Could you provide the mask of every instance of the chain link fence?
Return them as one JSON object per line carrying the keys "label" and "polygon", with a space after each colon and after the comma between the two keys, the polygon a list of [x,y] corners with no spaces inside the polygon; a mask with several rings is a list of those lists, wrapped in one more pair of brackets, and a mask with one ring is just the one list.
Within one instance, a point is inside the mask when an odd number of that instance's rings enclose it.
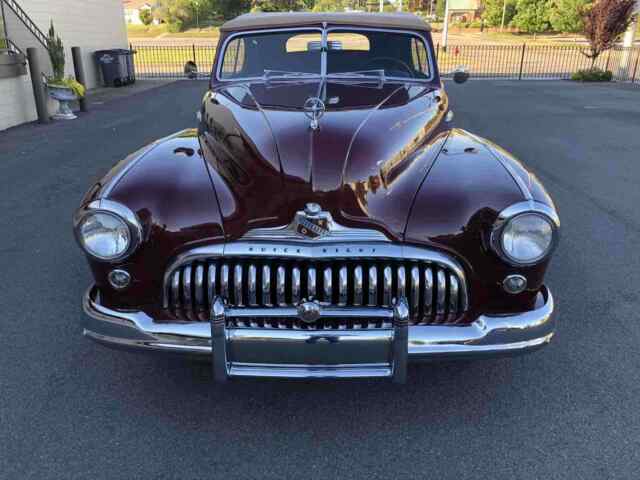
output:
{"label": "chain link fence", "polygon": [[[458,66],[467,66],[472,78],[526,80],[533,79],[569,79],[576,71],[590,67],[592,61],[584,55],[585,46],[571,45],[523,45],[449,45],[445,50],[441,45],[436,45],[436,55],[441,76],[448,78]],[[216,49],[216,45],[177,45],[173,46],[131,45],[131,49],[135,51],[135,64],[137,78],[158,79],[209,78],[213,65]],[[613,72],[613,80],[640,84],[640,47],[616,47],[603,53],[597,60],[595,66]]]}

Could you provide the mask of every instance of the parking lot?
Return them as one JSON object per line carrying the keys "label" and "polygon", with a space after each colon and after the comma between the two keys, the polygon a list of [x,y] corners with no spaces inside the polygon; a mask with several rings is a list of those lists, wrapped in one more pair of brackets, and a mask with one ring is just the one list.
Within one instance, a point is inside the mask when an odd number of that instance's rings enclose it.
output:
{"label": "parking lot", "polygon": [[407,384],[400,387],[384,381],[305,382],[236,380],[222,387],[212,384],[209,365],[180,359],[130,354],[108,350],[82,338],[80,297],[92,278],[72,235],[71,215],[89,184],[127,154],[155,138],[195,125],[195,113],[207,83],[182,81],[98,105],[75,121],[44,126],[28,125],[0,133],[0,170],[2,218],[0,245],[0,479],[105,478],[327,479],[372,478],[461,479],[637,479],[640,468],[640,295],[640,88],[622,85],[581,85],[569,82],[471,81],[463,85],[447,83],[458,125],[493,140],[520,156],[540,177],[557,202],[562,221],[562,239],[547,278],[558,305],[558,333],[550,347],[528,356],[476,362],[430,364],[411,367]]}

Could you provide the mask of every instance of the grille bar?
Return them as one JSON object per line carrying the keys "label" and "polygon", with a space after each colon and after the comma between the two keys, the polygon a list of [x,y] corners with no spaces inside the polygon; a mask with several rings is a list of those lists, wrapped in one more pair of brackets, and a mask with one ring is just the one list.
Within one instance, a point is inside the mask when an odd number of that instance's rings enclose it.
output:
{"label": "grille bar", "polygon": [[[363,259],[334,261],[328,260],[313,261],[282,258],[239,258],[222,257],[197,259],[179,266],[167,274],[166,305],[191,319],[193,312],[206,312],[212,297],[216,294],[226,298],[230,308],[247,310],[245,318],[236,322],[240,326],[267,326],[275,328],[307,328],[291,317],[276,319],[278,307],[295,307],[300,301],[316,299],[331,307],[390,307],[397,298],[406,297],[410,310],[410,322],[414,325],[445,324],[457,323],[468,307],[465,281],[456,270],[440,263],[422,260],[404,259]],[[319,328],[368,328],[364,323],[343,319],[334,321],[326,320]],[[275,319],[249,320],[251,307],[264,311],[264,307],[271,307]]]}

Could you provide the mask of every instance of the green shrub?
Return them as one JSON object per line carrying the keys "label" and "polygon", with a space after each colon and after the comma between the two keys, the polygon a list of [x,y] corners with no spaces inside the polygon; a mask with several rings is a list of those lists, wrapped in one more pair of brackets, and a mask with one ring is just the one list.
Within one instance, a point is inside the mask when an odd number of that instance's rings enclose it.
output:
{"label": "green shrub", "polygon": [[612,80],[613,75],[611,71],[605,71],[596,67],[587,69],[583,70],[580,70],[572,74],[571,79],[575,81],[588,82],[608,82]]}

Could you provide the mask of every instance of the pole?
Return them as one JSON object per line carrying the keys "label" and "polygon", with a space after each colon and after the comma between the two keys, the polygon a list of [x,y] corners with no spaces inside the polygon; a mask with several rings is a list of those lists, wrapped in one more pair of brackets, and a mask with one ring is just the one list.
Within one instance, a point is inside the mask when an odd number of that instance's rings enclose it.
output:
{"label": "pole", "polygon": [[635,36],[638,26],[638,18],[640,15],[640,0],[636,1],[636,13],[633,17],[623,37],[623,48],[624,48],[618,70],[618,76],[621,78],[628,78]]}
{"label": "pole", "polygon": [[445,51],[446,53],[448,36],[449,16],[449,0],[445,0],[445,14],[443,30],[443,51]]}
{"label": "pole", "polygon": [[520,64],[519,76],[518,80],[522,80],[523,66],[525,55],[526,44],[523,44],[522,47],[521,59]]}
{"label": "pole", "polygon": [[379,10],[381,14],[384,10],[384,0],[380,0],[379,5]]}
{"label": "pole", "polygon": [[507,0],[503,0],[503,8],[501,24],[500,31],[502,32],[504,28],[505,21],[506,15],[506,4]]}
{"label": "pole", "polygon": [[398,11],[401,12],[402,12],[403,8],[403,4],[402,0],[398,0]]}
{"label": "pole", "polygon": [[45,90],[42,78],[42,71],[38,56],[38,50],[35,48],[27,48],[27,54],[35,102],[38,118],[38,122],[44,124],[50,123],[47,107]]}
{"label": "pole", "polygon": [[[75,76],[77,81],[86,87],[87,84],[84,70],[83,65],[80,47],[72,47],[71,49]],[[88,112],[88,107],[85,93],[85,97],[79,99],[80,110],[83,112]]]}

